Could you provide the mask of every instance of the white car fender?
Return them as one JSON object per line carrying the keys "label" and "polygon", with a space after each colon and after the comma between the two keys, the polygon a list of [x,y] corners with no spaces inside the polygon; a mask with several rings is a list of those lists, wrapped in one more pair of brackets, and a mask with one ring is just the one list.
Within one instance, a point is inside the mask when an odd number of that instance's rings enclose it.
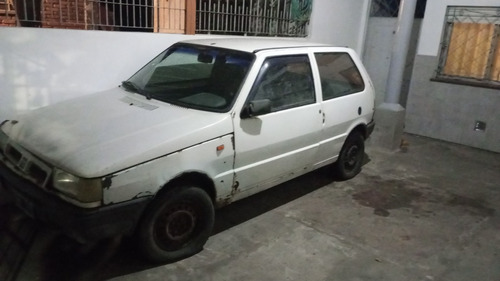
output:
{"label": "white car fender", "polygon": [[130,168],[107,177],[105,181],[106,184],[103,191],[103,203],[107,205],[146,196],[151,196],[155,194],[173,179],[188,173],[193,172],[203,174],[212,179],[216,192],[216,201],[223,200],[233,193],[233,174],[234,154],[232,134],[223,136],[201,143],[170,154]]}

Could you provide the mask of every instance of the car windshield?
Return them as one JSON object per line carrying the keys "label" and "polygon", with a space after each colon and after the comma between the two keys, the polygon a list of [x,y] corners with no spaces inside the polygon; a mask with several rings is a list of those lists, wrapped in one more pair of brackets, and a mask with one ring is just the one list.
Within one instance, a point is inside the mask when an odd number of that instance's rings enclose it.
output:
{"label": "car windshield", "polygon": [[152,98],[178,105],[197,109],[220,112],[228,111],[233,103],[241,85],[254,58],[253,54],[203,46],[199,46],[184,44],[178,44],[166,50],[146,65],[129,79],[121,84],[125,89],[146,96],[148,99]]}

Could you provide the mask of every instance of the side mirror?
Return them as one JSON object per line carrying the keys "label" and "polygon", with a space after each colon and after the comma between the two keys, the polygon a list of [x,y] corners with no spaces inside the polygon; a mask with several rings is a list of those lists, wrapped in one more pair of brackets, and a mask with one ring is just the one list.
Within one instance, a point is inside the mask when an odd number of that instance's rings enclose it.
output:
{"label": "side mirror", "polygon": [[268,99],[264,99],[260,100],[255,100],[250,102],[244,107],[240,117],[243,119],[254,117],[259,115],[263,115],[271,112],[271,101]]}

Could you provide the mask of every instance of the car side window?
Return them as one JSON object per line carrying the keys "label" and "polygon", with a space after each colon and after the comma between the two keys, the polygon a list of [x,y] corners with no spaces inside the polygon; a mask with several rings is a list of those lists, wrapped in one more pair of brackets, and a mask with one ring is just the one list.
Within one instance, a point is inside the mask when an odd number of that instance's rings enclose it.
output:
{"label": "car side window", "polygon": [[365,86],[363,80],[359,71],[352,59],[348,53],[316,53],[315,56],[320,74],[323,100],[326,100],[344,96],[364,90]]}
{"label": "car side window", "polygon": [[274,112],[313,103],[315,102],[315,97],[312,74],[309,59],[307,55],[295,55],[293,56],[288,56],[272,57],[265,60],[255,83],[250,94],[251,101],[258,100],[263,100],[267,99],[271,101],[271,111]]}

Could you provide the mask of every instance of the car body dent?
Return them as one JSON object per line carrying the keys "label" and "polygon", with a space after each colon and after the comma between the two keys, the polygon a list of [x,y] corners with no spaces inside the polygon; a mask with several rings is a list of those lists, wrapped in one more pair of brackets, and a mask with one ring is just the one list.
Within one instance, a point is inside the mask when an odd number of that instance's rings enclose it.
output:
{"label": "car body dent", "polygon": [[[184,173],[193,172],[197,172],[201,174],[206,174],[208,178],[212,179],[216,191],[216,201],[220,201],[232,193],[233,179],[233,170],[234,152],[232,148],[232,134],[228,134],[187,148],[153,160],[133,167],[112,175],[111,184],[103,190],[103,204],[110,204],[128,200],[132,198],[156,194],[159,190],[167,185],[169,181],[176,178]],[[217,150],[221,145],[225,146],[223,150]]]}

